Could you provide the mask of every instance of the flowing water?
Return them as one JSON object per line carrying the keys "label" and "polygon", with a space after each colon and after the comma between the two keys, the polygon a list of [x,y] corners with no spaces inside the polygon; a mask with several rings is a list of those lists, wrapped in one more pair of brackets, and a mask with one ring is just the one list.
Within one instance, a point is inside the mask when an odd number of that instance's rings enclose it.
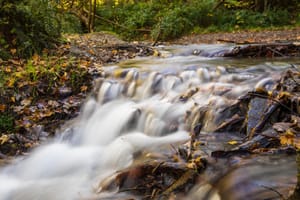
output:
{"label": "flowing water", "polygon": [[[94,90],[86,102],[79,117],[71,123],[51,141],[37,148],[27,156],[18,158],[11,164],[1,169],[0,176],[0,200],[45,200],[102,199],[99,190],[99,183],[106,177],[132,164],[136,153],[142,151],[156,152],[170,150],[169,144],[177,145],[189,141],[189,132],[196,124],[195,118],[203,117],[204,123],[201,138],[209,144],[205,148],[208,153],[214,150],[226,149],[226,142],[233,139],[242,139],[237,135],[224,133],[218,135],[211,133],[222,120],[221,110],[235,101],[243,94],[258,87],[267,87],[271,80],[278,78],[283,71],[294,65],[299,64],[300,60],[276,59],[278,60],[216,58],[211,56],[220,54],[225,50],[233,47],[229,45],[192,45],[182,46],[161,47],[161,57],[139,58],[111,66],[105,67],[105,78],[96,79]],[[257,192],[258,187],[288,188],[295,184],[296,168],[293,156],[285,157],[260,157],[242,161],[250,164],[227,174],[227,186],[218,190],[220,194],[231,194],[231,199],[241,199],[247,195]],[[203,187],[195,187],[188,198],[195,199],[201,199],[198,190],[203,190]],[[249,190],[239,189],[234,189],[239,182],[247,184]],[[199,116],[199,111],[202,107],[206,109],[206,116]],[[255,177],[260,177],[253,180],[247,179],[247,175]],[[217,185],[224,185],[221,180]],[[261,174],[267,174],[265,179]]]}

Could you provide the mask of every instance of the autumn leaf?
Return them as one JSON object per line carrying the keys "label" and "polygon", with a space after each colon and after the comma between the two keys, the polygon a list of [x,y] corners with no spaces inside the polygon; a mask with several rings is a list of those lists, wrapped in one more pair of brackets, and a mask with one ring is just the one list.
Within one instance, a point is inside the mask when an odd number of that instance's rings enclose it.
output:
{"label": "autumn leaf", "polygon": [[235,140],[232,140],[228,142],[228,144],[233,145],[235,145],[239,143]]}
{"label": "autumn leaf", "polygon": [[84,85],[80,87],[81,92],[86,92],[88,88],[88,87]]}
{"label": "autumn leaf", "polygon": [[89,51],[90,54],[95,55],[95,53],[91,48]]}
{"label": "autumn leaf", "polygon": [[0,111],[3,112],[5,111],[6,107],[6,105],[2,104],[0,104]]}
{"label": "autumn leaf", "polygon": [[32,60],[37,63],[38,62],[40,58],[38,54],[34,54],[32,57]]}
{"label": "autumn leaf", "polygon": [[300,149],[300,138],[295,135],[289,128],[284,134],[279,137],[281,145],[291,145],[297,148],[298,149]]}
{"label": "autumn leaf", "polygon": [[12,97],[10,97],[11,102],[15,103],[16,99],[13,95]]}
{"label": "autumn leaf", "polygon": [[3,145],[5,143],[10,139],[8,135],[2,135],[0,138],[0,144]]}
{"label": "autumn leaf", "polygon": [[15,78],[11,77],[7,82],[7,87],[11,87],[10,88],[14,86],[15,80],[16,82]]}
{"label": "autumn leaf", "polygon": [[12,55],[16,54],[17,50],[15,49],[10,49],[10,51]]}
{"label": "autumn leaf", "polygon": [[118,50],[115,49],[111,51],[113,53],[111,54],[115,54],[114,55],[118,53]]}
{"label": "autumn leaf", "polygon": [[63,81],[67,81],[69,78],[67,71],[66,73],[65,71],[62,77],[61,75],[61,80]]}
{"label": "autumn leaf", "polygon": [[31,103],[31,99],[25,99],[21,101],[21,105],[26,106],[30,105]]}
{"label": "autumn leaf", "polygon": [[11,68],[9,67],[5,67],[4,71],[8,73],[12,72],[11,71]]}

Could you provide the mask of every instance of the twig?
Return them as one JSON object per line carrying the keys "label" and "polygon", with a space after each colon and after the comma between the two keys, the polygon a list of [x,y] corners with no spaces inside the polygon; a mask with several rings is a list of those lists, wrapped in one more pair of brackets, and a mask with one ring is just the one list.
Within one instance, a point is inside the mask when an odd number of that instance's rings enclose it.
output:
{"label": "twig", "polygon": [[278,51],[273,49],[269,47],[266,48],[271,51],[272,51],[272,52],[277,54],[283,57],[287,57],[286,56]]}
{"label": "twig", "polygon": [[270,187],[262,185],[258,185],[260,186],[271,191],[275,192],[282,200],[286,200],[286,199],[281,193],[274,189]]}

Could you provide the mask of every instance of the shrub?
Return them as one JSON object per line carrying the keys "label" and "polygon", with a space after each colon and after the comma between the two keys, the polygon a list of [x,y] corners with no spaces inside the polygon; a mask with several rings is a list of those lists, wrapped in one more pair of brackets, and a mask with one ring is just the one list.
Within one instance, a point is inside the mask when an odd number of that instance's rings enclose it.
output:
{"label": "shrub", "polygon": [[57,42],[60,35],[60,25],[59,20],[56,16],[55,10],[47,0],[15,0],[13,3],[9,0],[0,0],[0,35],[3,39],[0,51],[5,53],[0,55],[1,59],[6,59],[8,54],[23,57],[28,57],[32,55],[36,52],[39,53],[45,48],[50,48],[53,44]]}

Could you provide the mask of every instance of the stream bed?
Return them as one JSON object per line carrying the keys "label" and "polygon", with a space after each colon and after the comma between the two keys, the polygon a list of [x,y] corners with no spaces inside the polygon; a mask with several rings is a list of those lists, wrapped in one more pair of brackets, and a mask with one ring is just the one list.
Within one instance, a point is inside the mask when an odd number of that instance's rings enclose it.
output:
{"label": "stream bed", "polygon": [[[228,156],[215,156],[211,157],[212,153],[230,151],[244,142],[249,135],[236,131],[216,131],[233,113],[223,112],[250,91],[269,91],[286,70],[298,68],[300,62],[300,58],[261,58],[255,59],[218,57],[223,52],[234,47],[232,45],[216,45],[162,46],[157,48],[157,56],[135,59],[104,67],[104,75],[95,81],[94,89],[85,103],[79,116],[59,130],[56,137],[30,152],[28,156],[17,158],[10,164],[1,168],[0,175],[0,200],[36,200],[111,199],[276,199],[287,198],[294,190],[297,180],[296,153],[285,152],[273,154],[269,152],[253,154],[241,152]],[[169,168],[162,169],[161,173],[169,176],[162,178],[162,188],[157,187],[151,191],[143,190],[144,196],[136,189],[129,188],[140,176],[135,174],[120,182],[119,176],[122,171],[157,160],[156,172],[161,163],[170,162],[180,165],[186,165],[190,170],[194,167],[184,161],[184,152],[190,157],[191,146],[187,146],[192,137],[197,142],[193,155],[193,165],[199,157],[207,160],[195,168],[197,172],[188,175],[193,179],[186,180],[181,184],[176,182],[177,175],[165,173]],[[254,116],[252,123],[258,124],[260,116],[256,121]],[[259,105],[265,105],[258,101],[257,112],[259,114]],[[247,129],[255,127],[249,123]],[[179,149],[184,151],[181,155]],[[180,175],[180,180],[185,177]],[[143,168],[146,172],[149,168]]]}

